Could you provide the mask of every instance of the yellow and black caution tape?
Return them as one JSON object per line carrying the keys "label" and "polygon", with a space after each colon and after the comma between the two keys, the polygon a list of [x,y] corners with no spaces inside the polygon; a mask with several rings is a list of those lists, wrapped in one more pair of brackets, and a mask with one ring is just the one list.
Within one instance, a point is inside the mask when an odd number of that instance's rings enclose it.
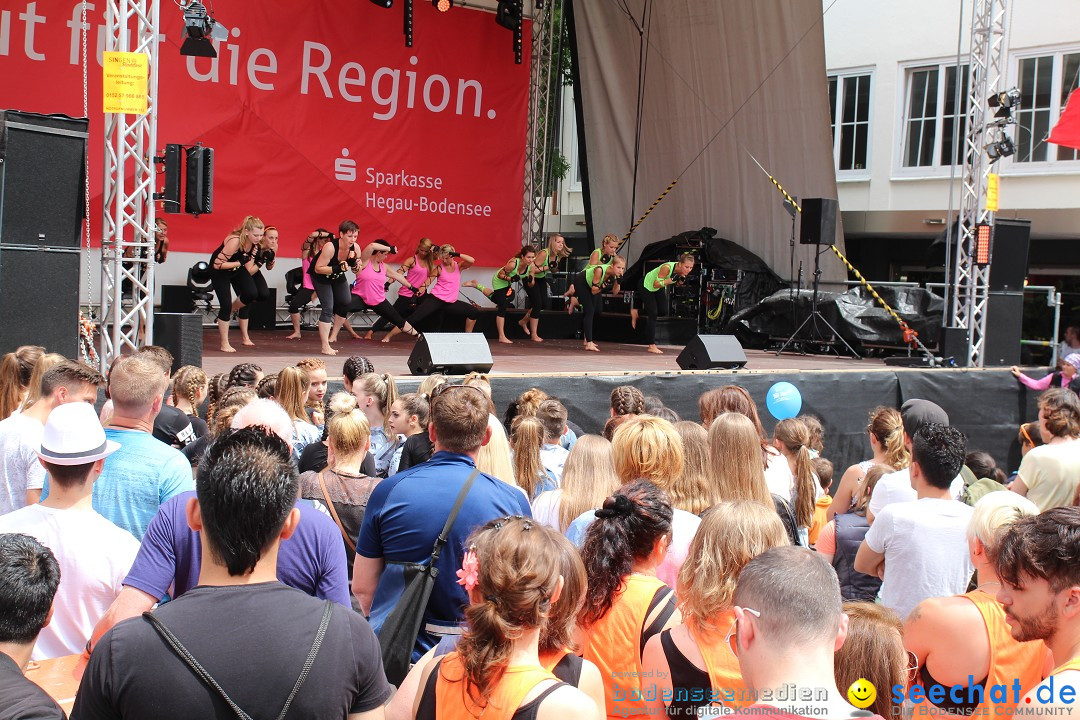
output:
{"label": "yellow and black caution tape", "polygon": [[669,193],[679,181],[679,178],[675,178],[643,214],[631,227],[623,237],[621,242],[625,242],[632,234],[658,205]]}

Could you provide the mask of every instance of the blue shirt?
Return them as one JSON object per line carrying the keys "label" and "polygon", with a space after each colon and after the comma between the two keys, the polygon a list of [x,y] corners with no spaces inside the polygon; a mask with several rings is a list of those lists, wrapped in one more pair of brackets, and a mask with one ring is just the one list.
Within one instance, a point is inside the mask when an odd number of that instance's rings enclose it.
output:
{"label": "blue shirt", "polygon": [[[357,553],[364,557],[385,560],[387,564],[373,598],[370,621],[376,634],[399,597],[403,583],[403,569],[399,562],[426,563],[457,496],[475,466],[471,457],[440,450],[429,461],[403,471],[378,484],[370,497],[357,543]],[[465,541],[474,530],[492,520],[510,515],[532,516],[529,502],[520,490],[481,472],[477,477],[463,504],[438,561],[438,571],[424,622],[453,627],[463,621],[468,600],[464,588],[457,584],[456,571],[461,568]],[[416,649],[429,649],[438,639],[422,627]]]}
{"label": "blue shirt", "polygon": [[161,504],[182,492],[194,489],[191,465],[180,451],[167,445],[146,432],[116,428],[105,428],[106,438],[120,444],[121,448],[106,458],[103,471],[94,484],[92,502],[94,510],[141,541],[150,522]]}
{"label": "blue shirt", "polygon": [[372,426],[370,436],[370,451],[375,463],[376,473],[379,477],[387,477],[396,450],[400,442],[396,434],[388,435],[382,426]]}

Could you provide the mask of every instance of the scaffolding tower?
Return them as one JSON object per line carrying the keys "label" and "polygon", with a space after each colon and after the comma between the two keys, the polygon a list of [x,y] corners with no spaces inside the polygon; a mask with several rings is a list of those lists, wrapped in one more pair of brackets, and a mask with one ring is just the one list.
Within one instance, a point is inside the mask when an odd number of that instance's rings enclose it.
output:
{"label": "scaffolding tower", "polygon": [[950,326],[968,329],[968,366],[983,367],[988,307],[990,266],[976,263],[976,238],[978,224],[994,224],[994,213],[986,208],[988,177],[992,170],[992,163],[986,155],[986,146],[995,141],[1000,128],[988,119],[988,99],[998,91],[1003,77],[1005,26],[1007,0],[974,0],[972,11],[968,97],[959,225],[956,241],[955,263],[949,312]]}
{"label": "scaffolding tower", "polygon": [[[153,341],[155,214],[154,206],[159,34],[159,0],[108,0],[106,11],[106,50],[147,54],[149,63],[148,110],[145,115],[106,114],[104,129],[104,163],[100,327],[101,342],[99,357],[104,372],[116,357]],[[127,303],[124,298],[125,280],[130,287]]]}

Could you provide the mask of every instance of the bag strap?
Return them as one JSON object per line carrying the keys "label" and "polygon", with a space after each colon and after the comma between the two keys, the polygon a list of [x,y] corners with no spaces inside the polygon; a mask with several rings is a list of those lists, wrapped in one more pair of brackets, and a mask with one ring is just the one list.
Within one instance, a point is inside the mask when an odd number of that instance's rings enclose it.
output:
{"label": "bag strap", "polygon": [[[180,641],[151,611],[143,612],[144,617],[177,654],[180,658],[203,682],[216,691],[237,717],[243,720],[253,719],[237,705],[217,682]],[[333,611],[333,602],[326,600],[324,606],[324,610],[318,630],[302,669],[282,709],[276,719],[283,720],[287,714],[292,702],[307,678],[322,645]]]}
{"label": "bag strap", "polygon": [[438,572],[435,566],[443,548],[448,540],[449,533],[474,482],[480,471],[475,467],[459,492],[453,506],[441,532],[434,544],[428,569],[432,577],[436,577]]}
{"label": "bag strap", "polygon": [[324,480],[325,469],[319,471],[317,475],[317,479],[325,502],[348,548],[354,553],[356,552],[356,547],[355,543],[346,532],[341,521],[334,505],[329,496],[328,490]]}

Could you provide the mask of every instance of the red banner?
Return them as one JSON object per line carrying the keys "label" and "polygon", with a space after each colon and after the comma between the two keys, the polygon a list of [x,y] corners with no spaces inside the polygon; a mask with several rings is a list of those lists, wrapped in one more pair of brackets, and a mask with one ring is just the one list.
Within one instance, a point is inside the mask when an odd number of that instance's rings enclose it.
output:
{"label": "red banner", "polygon": [[[217,2],[217,20],[229,30],[229,40],[217,43],[217,59],[181,57],[182,12],[176,4],[160,0],[162,33],[158,86],[158,145],[201,143],[215,149],[214,214],[205,216],[167,215],[172,250],[209,253],[248,213],[280,228],[282,256],[297,257],[301,239],[319,225],[335,231],[344,218],[360,223],[362,245],[380,237],[398,246],[404,257],[424,235],[475,256],[480,265],[500,265],[520,243],[529,66],[514,64],[512,32],[496,24],[493,14],[456,8],[441,14],[423,0],[415,1],[414,48],[404,47],[402,2],[387,10],[361,0]],[[0,13],[0,107],[43,113],[83,114],[79,2],[6,2]],[[104,39],[104,3],[90,0],[89,114],[91,122],[92,238],[100,237],[103,128],[101,55]]]}

